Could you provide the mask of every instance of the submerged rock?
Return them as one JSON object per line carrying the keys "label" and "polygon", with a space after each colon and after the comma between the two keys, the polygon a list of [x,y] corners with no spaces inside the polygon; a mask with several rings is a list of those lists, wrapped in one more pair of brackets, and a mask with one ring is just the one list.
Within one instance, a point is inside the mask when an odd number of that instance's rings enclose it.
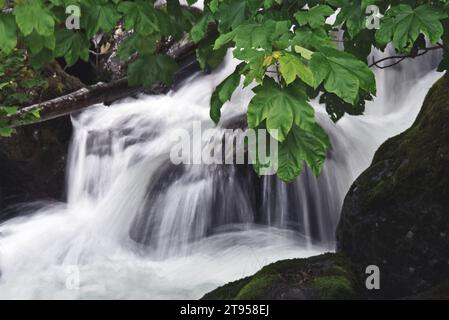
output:
{"label": "submerged rock", "polygon": [[429,91],[421,111],[412,127],[403,133],[385,142],[377,152],[371,165],[354,183],[345,199],[337,234],[338,250],[350,258],[356,265],[357,272],[360,277],[365,277],[365,268],[369,265],[376,265],[380,268],[381,290],[371,290],[373,297],[392,298],[415,294],[436,285],[449,278],[449,89],[449,76],[444,76]]}
{"label": "submerged rock", "polygon": [[305,259],[296,259],[279,261],[275,263],[268,265],[252,276],[224,285],[205,295],[202,299],[207,300],[254,300],[265,299],[276,300],[280,299],[297,300],[304,300],[351,299],[356,298],[358,294],[359,288],[355,275],[349,262],[343,256],[338,254],[329,253]]}

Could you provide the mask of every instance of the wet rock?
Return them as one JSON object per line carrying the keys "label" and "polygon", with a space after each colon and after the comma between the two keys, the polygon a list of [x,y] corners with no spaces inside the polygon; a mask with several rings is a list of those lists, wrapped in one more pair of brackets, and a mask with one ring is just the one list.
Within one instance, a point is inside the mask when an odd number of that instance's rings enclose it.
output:
{"label": "wet rock", "polygon": [[118,55],[118,49],[122,42],[126,40],[132,33],[129,31],[124,31],[121,25],[119,26],[111,37],[109,37],[101,33],[94,38],[94,43],[97,49],[97,55],[95,59],[98,71],[99,80],[106,81],[117,80],[126,76],[127,72],[127,65],[125,62],[121,61]]}
{"label": "wet rock", "polygon": [[447,281],[443,283],[435,286],[423,292],[419,293],[415,295],[405,297],[403,300],[449,300],[449,281]]}
{"label": "wet rock", "polygon": [[284,260],[266,266],[254,275],[225,285],[205,295],[202,299],[207,300],[247,300],[270,299],[309,300],[348,299],[357,298],[360,287],[350,264],[346,258],[338,254],[329,253],[305,259]]}
{"label": "wet rock", "polygon": [[429,91],[421,111],[412,127],[400,135],[393,138],[384,143],[377,152],[371,165],[355,182],[346,196],[337,233],[338,251],[346,255],[355,263],[357,274],[363,279],[366,266],[375,264],[380,268],[381,278],[381,290],[372,291],[372,297],[393,298],[415,294],[436,285],[449,278],[449,242],[445,236],[449,229],[449,125],[449,78],[445,75]]}
{"label": "wet rock", "polygon": [[[16,134],[9,138],[0,138],[0,221],[15,213],[1,211],[7,207],[14,204],[44,199],[63,199],[64,193],[66,157],[72,129],[69,116],[59,118],[42,123],[18,128]],[[50,64],[42,71],[49,84],[48,88],[41,94],[40,101],[44,101],[76,90],[84,86],[78,79],[65,73],[58,64],[55,62]],[[26,104],[36,103],[39,101],[30,101]]]}

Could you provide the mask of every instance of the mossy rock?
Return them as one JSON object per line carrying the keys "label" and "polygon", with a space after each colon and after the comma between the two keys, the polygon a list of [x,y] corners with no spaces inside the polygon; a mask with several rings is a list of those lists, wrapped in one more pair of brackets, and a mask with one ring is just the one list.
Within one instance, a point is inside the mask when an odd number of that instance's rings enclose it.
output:
{"label": "mossy rock", "polygon": [[343,256],[338,254],[329,253],[318,256],[302,259],[282,260],[264,267],[254,275],[237,281],[226,284],[205,295],[202,299],[207,300],[250,300],[271,299],[310,300],[333,299],[352,299],[357,297],[360,290],[350,263]]}
{"label": "mossy rock", "polygon": [[[2,211],[2,209],[21,202],[27,202],[44,199],[62,199],[64,195],[66,160],[72,129],[69,115],[41,123],[20,127],[12,137],[6,138],[0,138],[0,221],[15,215],[16,211]],[[77,90],[84,86],[81,81],[65,72],[57,62],[52,62],[41,70],[41,76],[48,81],[48,87],[37,95],[30,95],[30,100],[24,103],[23,107],[29,105],[57,97]]]}
{"label": "mossy rock", "polygon": [[344,254],[355,263],[358,276],[362,279],[366,277],[365,270],[368,265],[377,265],[380,269],[381,289],[371,291],[372,298],[396,298],[416,294],[432,287],[449,278],[449,82],[449,76],[445,76],[434,84],[427,95],[420,113],[410,129],[384,143],[377,152],[370,167],[355,181],[345,199],[337,232],[338,251]]}
{"label": "mossy rock", "polygon": [[421,293],[411,296],[404,298],[404,300],[449,300],[449,281],[447,281],[430,289]]}

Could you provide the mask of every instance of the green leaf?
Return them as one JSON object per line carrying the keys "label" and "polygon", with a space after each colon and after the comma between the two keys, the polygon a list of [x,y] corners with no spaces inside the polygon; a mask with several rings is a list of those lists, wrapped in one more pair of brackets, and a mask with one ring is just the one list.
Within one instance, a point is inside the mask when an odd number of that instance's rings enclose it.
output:
{"label": "green leaf", "polygon": [[324,28],[320,28],[312,30],[308,26],[304,27],[301,27],[296,30],[293,38],[291,42],[293,46],[297,46],[310,49],[315,49],[319,50],[322,48],[335,48],[335,43],[331,41],[334,40],[333,39]]}
{"label": "green leaf", "polygon": [[225,0],[220,4],[219,9],[217,13],[217,19],[219,22],[219,32],[226,32],[240,25],[246,18],[247,9],[247,5],[245,0]]}
{"label": "green leaf", "polygon": [[330,146],[330,142],[328,136],[320,126],[315,123],[307,131],[295,125],[291,129],[284,142],[279,145],[278,154],[278,167],[277,174],[280,179],[286,182],[292,182],[300,175],[305,161],[317,177],[320,173],[326,158],[326,151]]}
{"label": "green leaf", "polygon": [[247,62],[247,63],[243,68],[242,66],[241,74],[245,75],[244,86],[245,87],[252,83],[254,80],[258,83],[262,83],[266,70],[266,65],[264,65],[265,56],[264,52],[259,50],[253,49],[241,49],[237,48],[233,50],[233,54],[236,59]]}
{"label": "green leaf", "polygon": [[314,28],[322,27],[325,23],[326,18],[333,14],[334,10],[330,7],[326,5],[317,5],[313,7],[306,11],[300,11],[294,15],[296,19],[301,26],[308,24],[311,28],[316,29]]}
{"label": "green leaf", "polygon": [[207,68],[215,68],[219,66],[223,61],[229,47],[224,46],[216,50],[213,49],[214,45],[215,38],[213,34],[209,35],[199,43],[196,52],[196,56],[201,68],[204,70]]}
{"label": "green leaf", "polygon": [[365,63],[357,59],[351,55],[334,49],[327,49],[322,52],[318,52],[314,53],[309,65],[314,77],[316,89],[323,81],[326,91],[334,93],[348,103],[354,104],[358,99],[359,91],[361,89],[369,93],[376,94],[375,76]]}
{"label": "green leaf", "polygon": [[15,114],[18,110],[18,108],[17,107],[5,106],[1,106],[0,109],[0,114],[9,115]]}
{"label": "green leaf", "polygon": [[285,140],[294,122],[304,128],[309,127],[311,123],[315,123],[314,116],[314,110],[310,105],[304,89],[299,83],[294,83],[284,88],[280,87],[272,78],[266,78],[262,85],[253,89],[256,95],[253,97],[248,106],[247,116],[248,126],[255,129],[262,121],[266,120],[266,126],[269,133],[277,140],[281,142]]}
{"label": "green leaf", "polygon": [[352,115],[363,115],[365,108],[365,100],[372,100],[371,95],[364,93],[361,97],[358,102],[353,105],[348,103],[344,101],[334,94],[325,92],[320,96],[319,103],[325,104],[326,110],[332,121],[336,122],[342,118],[346,113]]}
{"label": "green leaf", "polygon": [[373,44],[375,43],[374,34],[373,30],[365,29],[360,32],[355,36],[351,38],[344,36],[344,40],[343,44],[345,51],[355,56],[363,61],[366,61],[368,57],[371,53]]}
{"label": "green leaf", "polygon": [[133,33],[122,42],[119,47],[117,52],[119,57],[122,61],[128,60],[131,56],[137,52],[142,55],[146,55],[146,56],[154,54],[156,50],[157,44],[160,39],[159,35],[157,34],[152,35],[148,36],[143,36],[137,33]]}
{"label": "green leaf", "polygon": [[366,18],[365,11],[368,5],[375,4],[377,0],[355,0],[351,1],[347,0],[342,1],[338,0],[332,0],[327,2],[332,5],[340,8],[340,11],[337,17],[334,25],[338,26],[340,25],[344,25],[344,27],[348,32],[348,33],[351,38],[357,35],[358,33],[366,28]]}
{"label": "green leaf", "polygon": [[294,48],[295,52],[299,53],[301,56],[307,60],[310,60],[312,58],[313,52],[305,48],[296,45]]}
{"label": "green leaf", "polygon": [[94,2],[91,4],[90,2],[84,9],[85,14],[82,16],[82,20],[86,29],[86,32],[89,38],[94,36],[97,33],[101,31],[106,32],[110,32],[115,26],[119,17],[119,16],[114,6],[108,5],[101,5]]}
{"label": "green leaf", "polygon": [[13,15],[0,14],[0,47],[3,52],[8,54],[14,49],[17,43],[17,33],[15,21]]}
{"label": "green leaf", "polygon": [[216,40],[214,45],[214,49],[218,49],[226,45],[232,41],[235,35],[235,32],[228,32],[230,33],[221,34]]}
{"label": "green leaf", "polygon": [[229,76],[218,86],[217,86],[212,95],[211,100],[210,118],[218,125],[221,115],[221,109],[224,104],[231,99],[233,93],[240,83],[241,77],[239,71],[239,67],[237,67],[235,71]]}
{"label": "green leaf", "polygon": [[57,44],[55,52],[56,56],[64,57],[68,65],[72,65],[77,62],[80,58],[87,61],[89,57],[89,42],[84,34],[80,32],[76,32],[65,29],[58,31],[56,35],[56,39]]}
{"label": "green leaf", "polygon": [[279,69],[281,74],[285,80],[287,84],[292,83],[298,77],[305,83],[312,87],[314,86],[313,74],[307,65],[302,61],[301,57],[297,55],[292,53],[284,52],[282,56],[279,59],[280,67]]}
{"label": "green leaf", "polygon": [[155,12],[153,5],[148,2],[140,1],[126,1],[121,3],[118,7],[118,11],[124,13],[125,27],[129,30],[133,29],[137,32],[142,35],[149,35],[160,31],[158,24],[158,19]]}
{"label": "green leaf", "polygon": [[167,55],[158,54],[156,55],[139,57],[138,59],[130,64],[128,68],[128,81],[130,86],[137,86],[142,85],[147,88],[160,81],[168,85],[172,83],[176,71],[178,67],[175,61]]}
{"label": "green leaf", "polygon": [[0,126],[0,137],[11,137],[15,132],[15,130],[14,129]]}
{"label": "green leaf", "polygon": [[198,22],[198,23],[193,26],[190,33],[192,40],[196,43],[197,43],[203,38],[207,31],[208,25],[214,20],[212,15],[208,13],[206,13]]}
{"label": "green leaf", "polygon": [[51,61],[55,59],[54,51],[50,50],[51,49],[44,48],[36,54],[32,54],[30,57],[30,63],[33,68],[40,68]]}
{"label": "green leaf", "polygon": [[55,22],[52,15],[48,9],[42,4],[41,0],[23,0],[25,1],[18,2],[14,9],[14,13],[17,24],[19,28],[22,32],[24,36],[31,34],[35,29],[38,34],[44,36],[51,36],[54,31]]}
{"label": "green leaf", "polygon": [[31,79],[27,79],[23,81],[22,81],[21,85],[22,87],[27,89],[38,88],[45,88],[49,85],[48,84],[47,80],[40,78],[33,78]]}
{"label": "green leaf", "polygon": [[162,36],[177,36],[177,22],[181,22],[179,21],[173,21],[164,11],[159,9],[155,9],[154,12],[157,19],[157,21],[156,21],[159,31]]}
{"label": "green leaf", "polygon": [[33,33],[26,37],[25,41],[29,48],[32,54],[36,54],[40,52],[42,49],[46,48],[50,50],[54,50],[56,45],[56,41],[54,33],[50,36],[46,37],[40,35],[35,31],[33,31]]}
{"label": "green leaf", "polygon": [[238,26],[231,32],[223,34],[216,40],[214,48],[215,50],[232,41],[235,42],[235,46],[238,48],[255,49],[263,49],[266,51],[271,52],[273,44],[276,40],[289,33],[289,30],[291,25],[289,21],[280,21],[268,20],[262,23],[245,23]]}
{"label": "green leaf", "polygon": [[376,33],[376,41],[382,47],[392,40],[395,47],[401,51],[409,50],[420,34],[421,32],[428,37],[432,44],[436,43],[442,36],[444,31],[441,21],[447,17],[446,13],[426,4],[420,6],[414,9],[410,6],[406,4],[401,4],[388,10],[379,30]]}

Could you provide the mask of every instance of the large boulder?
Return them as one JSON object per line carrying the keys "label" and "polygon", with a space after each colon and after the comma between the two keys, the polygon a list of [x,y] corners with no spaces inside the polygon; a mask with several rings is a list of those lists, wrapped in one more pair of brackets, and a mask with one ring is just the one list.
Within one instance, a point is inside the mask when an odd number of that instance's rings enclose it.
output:
{"label": "large boulder", "polygon": [[350,264],[344,257],[338,254],[329,253],[305,259],[282,260],[264,267],[254,275],[237,281],[226,284],[205,295],[202,299],[207,300],[278,300],[282,299],[293,300],[306,300],[353,299],[359,296],[360,287]]}
{"label": "large boulder", "polygon": [[348,256],[355,265],[359,277],[365,277],[365,268],[369,265],[376,265],[380,268],[381,290],[372,290],[373,297],[394,298],[418,293],[449,279],[449,76],[444,76],[429,91],[421,111],[412,127],[403,133],[385,142],[376,153],[371,165],[354,183],[345,199],[337,232],[338,251]]}

